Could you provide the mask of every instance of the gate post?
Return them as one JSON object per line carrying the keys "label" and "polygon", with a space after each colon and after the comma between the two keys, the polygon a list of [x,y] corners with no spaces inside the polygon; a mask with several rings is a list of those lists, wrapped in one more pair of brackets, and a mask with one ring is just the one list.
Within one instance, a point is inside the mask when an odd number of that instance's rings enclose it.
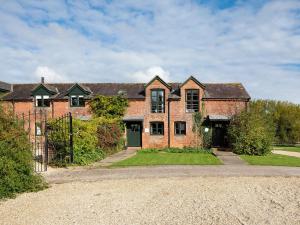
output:
{"label": "gate post", "polygon": [[70,144],[69,142],[70,146],[70,158],[72,164],[74,159],[73,146],[73,133],[72,118],[72,114],[73,113],[69,112],[69,138]]}
{"label": "gate post", "polygon": [[45,138],[44,136],[45,140],[44,142],[45,152],[45,158],[44,167],[45,171],[47,171],[48,159],[48,130],[47,119],[47,115],[45,112],[45,125],[44,123],[45,129],[45,134],[44,132]]}

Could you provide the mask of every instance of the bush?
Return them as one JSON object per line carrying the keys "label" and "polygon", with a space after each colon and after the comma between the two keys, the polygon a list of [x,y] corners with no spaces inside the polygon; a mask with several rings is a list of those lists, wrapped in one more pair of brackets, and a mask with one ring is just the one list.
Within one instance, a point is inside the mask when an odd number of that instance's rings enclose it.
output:
{"label": "bush", "polygon": [[111,154],[120,150],[124,148],[124,144],[125,142],[123,136],[123,130],[122,123],[117,119],[112,119],[98,118],[97,136],[98,138],[98,146],[102,149],[103,149],[106,154],[107,155]]}
{"label": "bush", "polygon": [[0,198],[14,197],[16,193],[20,193],[30,191],[37,191],[42,189],[46,187],[46,184],[43,180],[41,176],[35,174],[33,170],[33,158],[30,144],[28,140],[28,136],[19,123],[15,120],[11,114],[4,112],[0,107],[0,178]]}
{"label": "bush", "polygon": [[268,154],[271,150],[272,143],[274,138],[274,125],[271,120],[269,120],[266,116],[255,111],[248,112],[244,111],[239,115],[235,116],[232,120],[230,124],[228,132],[230,140],[231,146],[234,152],[238,154],[255,155],[263,155]]}
{"label": "bush", "polygon": [[90,101],[90,106],[91,110],[96,117],[102,117],[114,119],[117,118],[121,118],[124,114],[128,105],[128,100],[123,95],[111,96],[105,96],[99,95],[95,97]]}
{"label": "bush", "polygon": [[267,115],[275,124],[275,142],[278,144],[295,144],[300,142],[300,105],[287,102],[271,100],[256,100],[251,102],[250,108],[252,111],[254,110],[258,113]]}
{"label": "bush", "polygon": [[98,121],[94,120],[88,121],[83,121],[76,119],[74,120],[73,121],[73,136],[74,162],[75,164],[84,165],[86,165],[104,158],[105,154],[101,148],[98,144],[97,133],[96,135],[98,125]]}
{"label": "bush", "polygon": [[[94,119],[89,121],[84,121],[77,119],[73,119],[73,149],[74,159],[73,163],[79,165],[86,165],[104,158],[104,153],[98,145],[97,133],[98,121]],[[48,135],[55,149],[55,153],[56,157],[52,159],[51,164],[61,167],[66,165],[70,162],[67,160],[60,160],[63,159],[68,159],[70,154],[70,149],[65,147],[64,143],[65,139],[64,137],[64,133],[54,120],[49,122],[50,126],[52,130],[57,130],[57,132],[52,132]]]}

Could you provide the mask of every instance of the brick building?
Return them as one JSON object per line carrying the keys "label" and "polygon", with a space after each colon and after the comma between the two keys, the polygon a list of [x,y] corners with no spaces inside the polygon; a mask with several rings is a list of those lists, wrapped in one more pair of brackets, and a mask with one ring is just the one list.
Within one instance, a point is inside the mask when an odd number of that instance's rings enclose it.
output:
{"label": "brick building", "polygon": [[247,107],[250,99],[249,95],[241,83],[200,83],[197,79],[192,76],[182,83],[166,83],[158,75],[146,84],[142,83],[87,83],[81,84],[77,83],[73,84],[69,83],[45,83],[43,77],[40,84],[9,84],[4,82],[0,82],[0,95],[6,107],[11,107],[16,114],[27,113],[28,111],[41,110],[46,111],[50,117],[54,118],[70,112],[76,117],[82,119],[88,119],[92,116],[89,110],[89,100],[96,95],[116,95],[122,93],[129,99],[129,105],[126,114],[123,119],[126,125],[127,147],[140,147],[144,148],[153,147],[175,147],[194,146],[196,139],[193,130],[193,113],[199,111],[205,115],[205,132],[212,132],[212,142],[213,146],[226,146],[227,142],[227,126],[232,116]]}

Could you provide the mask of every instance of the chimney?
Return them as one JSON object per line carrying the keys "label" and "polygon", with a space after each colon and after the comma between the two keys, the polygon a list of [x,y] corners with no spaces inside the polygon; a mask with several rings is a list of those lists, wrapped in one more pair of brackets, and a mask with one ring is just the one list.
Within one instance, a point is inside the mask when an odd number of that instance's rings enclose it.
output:
{"label": "chimney", "polygon": [[41,77],[41,83],[44,84],[45,80],[45,78],[43,77]]}

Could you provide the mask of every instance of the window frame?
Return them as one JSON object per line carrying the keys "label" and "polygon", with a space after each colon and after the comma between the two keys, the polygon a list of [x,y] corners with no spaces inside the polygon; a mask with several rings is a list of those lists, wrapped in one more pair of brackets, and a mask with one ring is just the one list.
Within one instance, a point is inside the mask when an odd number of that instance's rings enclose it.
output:
{"label": "window frame", "polygon": [[[174,135],[179,136],[185,136],[186,134],[186,130],[187,126],[186,125],[186,121],[175,121],[174,124]],[[180,124],[184,124],[184,130],[181,130],[182,127],[180,127]],[[178,129],[179,133],[175,132],[177,131],[177,126],[176,128],[177,123],[179,126],[179,131]],[[183,131],[185,132],[182,132]]]}
{"label": "window frame", "polygon": [[[200,110],[200,90],[198,89],[186,89],[185,92],[185,108],[187,113],[192,113],[201,111]],[[191,98],[193,99],[189,100],[188,99],[188,92],[192,92]],[[197,94],[197,100],[193,100],[194,95],[193,92],[196,92]],[[188,105],[192,106],[190,107],[192,108],[188,109]],[[197,109],[194,108],[195,105],[197,105]]]}
{"label": "window frame", "polygon": [[[49,95],[36,95],[35,98],[35,107],[46,108],[50,107],[51,106],[51,102],[50,97]],[[45,104],[45,100],[48,100],[49,101],[49,105],[47,105]],[[39,107],[38,103],[38,100],[41,100],[41,104]]]}
{"label": "window frame", "polygon": [[[72,95],[69,97],[70,107],[85,107],[84,95]],[[77,104],[75,105],[73,105],[73,101],[71,100],[74,98],[76,98]],[[81,106],[80,102],[80,98],[84,99],[83,100],[83,104]]]}
{"label": "window frame", "polygon": [[[162,89],[159,88],[155,89],[151,89],[150,92],[150,109],[151,113],[165,113],[165,89]],[[157,100],[155,103],[155,105],[154,104],[154,102],[152,98],[152,93],[155,92],[156,92],[156,96]],[[159,98],[158,95],[159,97],[159,92],[162,92],[163,94],[163,100],[161,103],[158,98]],[[162,104],[161,107],[163,109],[159,110],[158,109],[160,105],[161,104]],[[154,106],[157,106],[156,107],[156,111],[154,110],[153,109]]]}
{"label": "window frame", "polygon": [[[35,136],[39,136],[38,137],[43,135],[43,127],[41,122],[35,122]],[[39,129],[39,134],[38,132]]]}
{"label": "window frame", "polygon": [[[152,121],[154,122],[150,122],[150,135],[157,136],[164,136],[164,122],[160,121]],[[160,128],[162,132],[163,133],[158,133],[158,129],[159,129],[158,125],[162,125],[162,128]],[[156,128],[156,132],[154,134],[153,129],[153,127],[151,126],[156,125],[155,130]]]}

